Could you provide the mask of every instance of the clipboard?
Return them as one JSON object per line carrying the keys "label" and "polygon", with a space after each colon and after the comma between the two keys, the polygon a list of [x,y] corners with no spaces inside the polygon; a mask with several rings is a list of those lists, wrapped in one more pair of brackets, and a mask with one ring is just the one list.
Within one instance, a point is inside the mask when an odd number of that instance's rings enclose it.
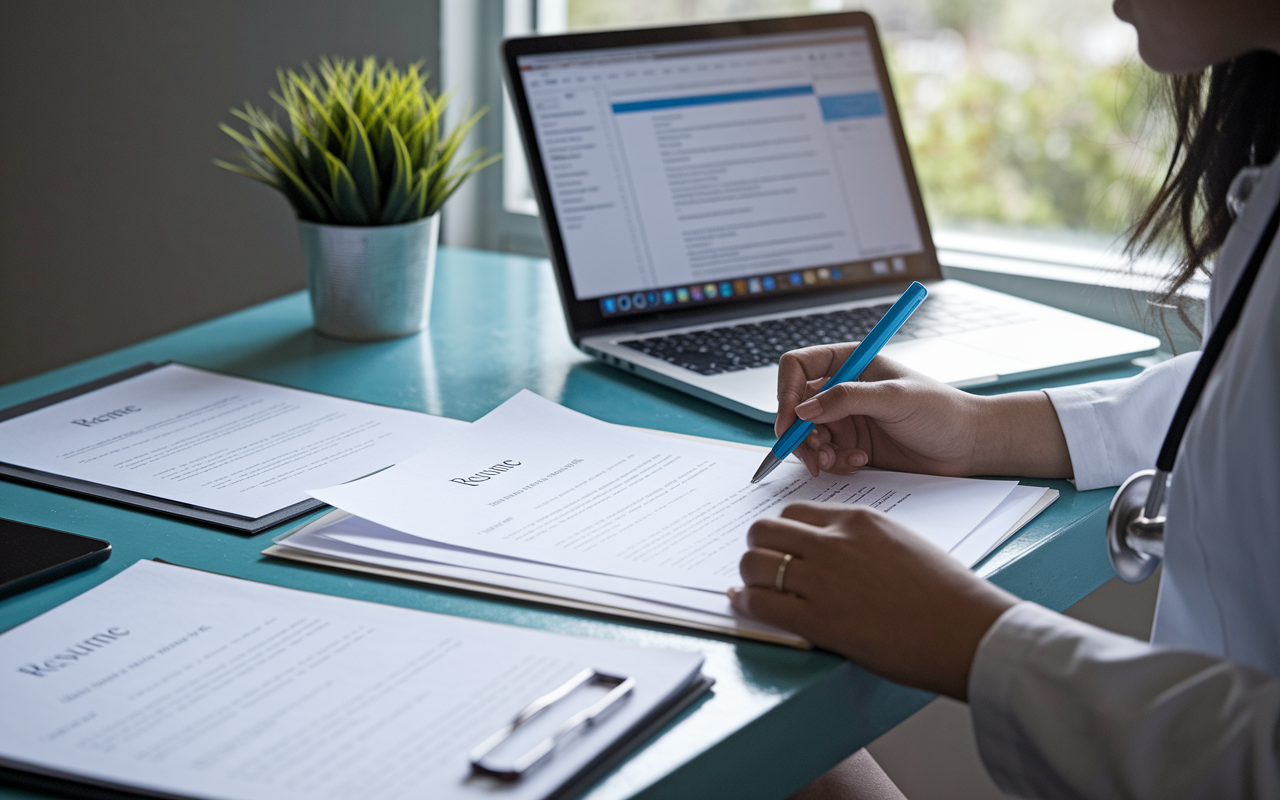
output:
{"label": "clipboard", "polygon": [[[326,507],[324,503],[312,497],[257,518],[252,518],[139,493],[107,485],[28,468],[0,461],[0,477],[45,488],[49,488],[229,529],[243,534],[252,535],[284,522]],[[146,373],[174,362],[146,362],[141,364],[77,386],[0,411],[0,423]]]}
{"label": "clipboard", "polygon": [[[706,695],[714,685],[714,679],[700,674],[671,704],[658,710],[632,728],[611,746],[600,753],[573,777],[547,796],[544,800],[569,800],[582,794]],[[0,785],[60,797],[69,797],[84,800],[132,800],[162,798],[169,800],[186,800],[182,796],[141,790],[136,791],[110,785],[77,781],[66,778],[0,766]]]}
{"label": "clipboard", "polygon": [[[666,699],[621,731],[612,732],[614,739],[600,749],[570,776],[562,779],[552,790],[540,796],[540,800],[566,800],[582,793],[708,694],[716,681],[698,669],[667,695]],[[117,781],[71,775],[54,769],[7,761],[0,755],[0,786],[8,786],[62,797],[89,798],[93,800],[132,800],[136,798],[164,798],[183,800],[187,795],[130,785]],[[535,705],[551,706],[579,685],[598,678],[608,682],[613,676],[588,668],[562,686],[540,697],[528,699]],[[252,583],[256,581],[157,559],[151,561],[170,566]],[[477,786],[476,797],[502,798],[501,791]],[[623,677],[614,694],[624,698],[634,681]],[[617,706],[616,701],[604,705]],[[583,738],[593,735],[588,731]]]}

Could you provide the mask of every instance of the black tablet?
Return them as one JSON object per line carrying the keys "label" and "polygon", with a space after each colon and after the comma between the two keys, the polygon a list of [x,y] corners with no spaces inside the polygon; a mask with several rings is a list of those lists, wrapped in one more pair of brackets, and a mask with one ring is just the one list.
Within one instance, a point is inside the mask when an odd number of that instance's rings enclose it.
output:
{"label": "black tablet", "polygon": [[110,555],[111,545],[105,541],[0,518],[0,597],[6,597],[26,590],[41,584],[105,561]]}

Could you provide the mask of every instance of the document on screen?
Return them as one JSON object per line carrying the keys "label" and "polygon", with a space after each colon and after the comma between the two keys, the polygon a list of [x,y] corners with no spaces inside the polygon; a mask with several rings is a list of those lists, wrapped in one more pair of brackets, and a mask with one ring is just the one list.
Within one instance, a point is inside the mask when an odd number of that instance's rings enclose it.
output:
{"label": "document on screen", "polygon": [[466,423],[415,412],[358,402],[210,372],[170,363],[135,376],[0,422],[0,463],[251,519],[260,517],[308,499],[305,488],[352,480],[378,471],[429,446],[440,434]]}
{"label": "document on screen", "polygon": [[[504,797],[521,800],[546,796],[699,682],[702,655],[565,636],[292,590],[143,560],[96,588],[0,636],[0,695],[5,698],[5,724],[0,725],[0,765],[170,796],[278,800]],[[524,706],[586,668],[637,679],[626,702],[517,783],[500,784],[471,777],[468,751],[511,720]]]}
{"label": "document on screen", "polygon": [[519,75],[577,298],[582,299],[885,258],[925,249],[912,201],[912,180],[900,160],[888,94],[882,86],[872,45],[861,28],[838,28],[720,43],[652,43],[603,51],[556,52],[519,56]]}
{"label": "document on screen", "polygon": [[311,492],[314,497],[363,518],[423,539],[495,554],[581,570],[717,592],[739,583],[738,565],[750,523],[799,500],[864,505],[885,512],[948,550],[972,531],[1010,494],[1017,481],[986,481],[864,470],[854,475],[812,478],[798,461],[785,464],[759,485],[748,482],[759,462],[759,453],[624,429],[578,414],[525,391],[432,450],[367,479]]}

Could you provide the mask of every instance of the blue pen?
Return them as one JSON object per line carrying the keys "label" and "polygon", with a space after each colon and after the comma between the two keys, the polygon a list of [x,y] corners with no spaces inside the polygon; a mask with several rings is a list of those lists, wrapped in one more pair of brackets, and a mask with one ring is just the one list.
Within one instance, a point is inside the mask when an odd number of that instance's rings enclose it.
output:
{"label": "blue pen", "polygon": [[[920,282],[913,282],[860,343],[822,389],[823,392],[840,383],[857,380],[871,361],[925,299],[928,291]],[[764,460],[750,482],[757,483],[766,477],[794,451],[814,427],[814,423],[797,418],[781,437]]]}

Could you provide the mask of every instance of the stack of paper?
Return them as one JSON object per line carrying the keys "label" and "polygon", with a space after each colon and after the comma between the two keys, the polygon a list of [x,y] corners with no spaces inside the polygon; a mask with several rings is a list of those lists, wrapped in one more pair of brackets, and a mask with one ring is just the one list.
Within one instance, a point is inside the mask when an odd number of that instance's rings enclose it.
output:
{"label": "stack of paper", "polygon": [[724,591],[740,583],[737,564],[746,547],[746,530],[755,519],[779,513],[787,504],[804,500],[868,506],[886,512],[971,566],[1055,499],[1058,493],[1009,481],[962,479],[868,470],[849,476],[810,476],[800,462],[785,463],[760,485],[748,483],[765,451],[640,431],[597,421],[524,391],[473,425],[440,438],[430,450],[371,477],[311,494],[340,509],[263,551],[276,556],[803,646],[799,637],[733,614]]}

